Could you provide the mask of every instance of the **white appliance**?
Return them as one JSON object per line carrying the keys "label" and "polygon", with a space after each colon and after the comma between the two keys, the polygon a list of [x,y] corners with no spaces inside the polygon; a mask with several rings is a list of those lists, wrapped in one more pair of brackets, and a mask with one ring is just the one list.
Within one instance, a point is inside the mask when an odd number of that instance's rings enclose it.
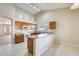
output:
{"label": "white appliance", "polygon": [[30,27],[32,26],[23,26],[23,31],[25,36],[26,35],[30,36],[31,33],[35,31]]}

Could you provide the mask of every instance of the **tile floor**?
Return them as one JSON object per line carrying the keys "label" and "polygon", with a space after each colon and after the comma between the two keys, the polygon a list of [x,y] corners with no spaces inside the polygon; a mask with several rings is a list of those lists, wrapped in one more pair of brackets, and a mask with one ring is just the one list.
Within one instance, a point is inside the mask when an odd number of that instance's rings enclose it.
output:
{"label": "tile floor", "polygon": [[42,56],[79,56],[79,47],[75,46],[73,46],[66,44],[54,43],[56,44],[54,44],[41,55]]}
{"label": "tile floor", "polygon": [[0,56],[26,56],[27,52],[27,45],[26,47],[27,43],[25,42],[17,44],[13,45],[9,44],[4,44],[0,45]]}
{"label": "tile floor", "polygon": [[[75,46],[67,45],[69,44],[65,44],[61,43],[63,44],[59,43],[54,43],[51,47],[44,52],[41,56],[79,56],[79,47]],[[0,49],[1,47],[0,52],[1,53],[0,56],[4,56],[2,55],[7,56],[12,55],[11,54],[10,50],[11,52],[10,47],[12,45],[3,45],[5,46],[0,45]],[[24,55],[27,56],[31,56],[29,53],[28,55]],[[6,50],[7,47],[8,50]],[[19,46],[19,48],[20,48],[20,47]],[[3,53],[2,54],[2,52],[3,52]],[[19,51],[19,53],[20,53],[20,52]],[[7,55],[6,54],[7,52]],[[15,54],[14,53],[14,55],[15,55]],[[20,56],[20,55],[19,54],[19,56]]]}

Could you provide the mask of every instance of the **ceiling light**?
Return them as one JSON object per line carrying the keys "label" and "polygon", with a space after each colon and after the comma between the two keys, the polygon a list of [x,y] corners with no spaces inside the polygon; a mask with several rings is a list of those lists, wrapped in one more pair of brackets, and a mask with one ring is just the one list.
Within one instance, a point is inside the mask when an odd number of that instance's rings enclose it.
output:
{"label": "ceiling light", "polygon": [[39,8],[31,3],[26,4],[28,5],[38,12],[39,10],[40,12],[40,8]]}
{"label": "ceiling light", "polygon": [[37,11],[41,11],[40,10],[39,8],[34,6],[33,8]]}
{"label": "ceiling light", "polygon": [[79,3],[77,3],[73,4],[70,8],[71,9],[75,9],[79,8]]}

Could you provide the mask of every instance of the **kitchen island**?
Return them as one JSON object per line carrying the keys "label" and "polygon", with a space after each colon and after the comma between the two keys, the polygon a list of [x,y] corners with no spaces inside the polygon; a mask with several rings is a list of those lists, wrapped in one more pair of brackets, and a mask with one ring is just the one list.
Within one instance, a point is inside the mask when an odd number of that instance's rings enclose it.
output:
{"label": "kitchen island", "polygon": [[35,56],[39,56],[46,50],[54,43],[55,39],[55,34],[51,33],[42,33],[33,35],[27,37],[28,39],[27,40],[27,44],[28,52]]}

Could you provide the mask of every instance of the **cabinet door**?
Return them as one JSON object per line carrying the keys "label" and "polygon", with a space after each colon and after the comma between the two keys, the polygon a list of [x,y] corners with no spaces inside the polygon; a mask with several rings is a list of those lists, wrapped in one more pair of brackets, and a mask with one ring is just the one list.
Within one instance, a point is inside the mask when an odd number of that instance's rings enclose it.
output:
{"label": "cabinet door", "polygon": [[56,22],[49,22],[49,29],[56,29]]}
{"label": "cabinet door", "polygon": [[21,22],[17,21],[15,22],[16,28],[23,28],[23,23]]}
{"label": "cabinet door", "polygon": [[32,54],[33,56],[33,39],[32,38],[28,38],[27,42],[28,44],[27,43],[28,52]]}
{"label": "cabinet door", "polygon": [[15,36],[15,43],[25,42],[24,41],[24,35],[22,34],[18,35],[20,34],[16,35]]}

